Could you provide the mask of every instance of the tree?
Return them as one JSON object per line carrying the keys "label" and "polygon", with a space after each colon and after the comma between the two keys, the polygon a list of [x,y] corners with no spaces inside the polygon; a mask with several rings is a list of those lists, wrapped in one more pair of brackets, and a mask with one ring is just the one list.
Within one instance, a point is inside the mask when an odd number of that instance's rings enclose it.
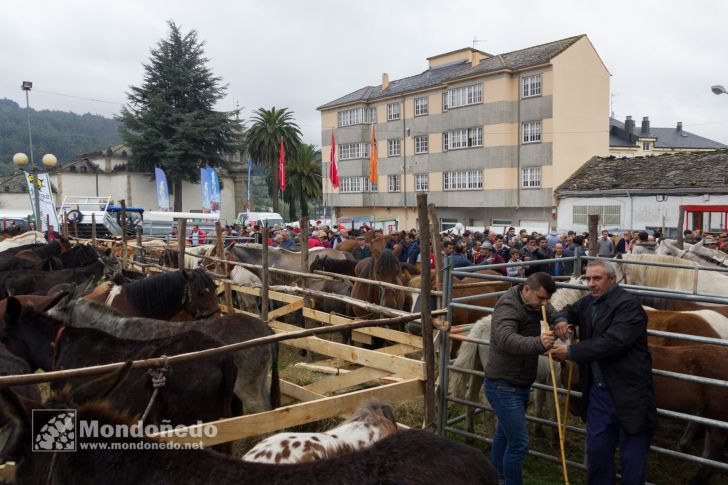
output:
{"label": "tree", "polygon": [[280,141],[283,140],[286,160],[295,160],[299,154],[301,132],[298,126],[293,120],[293,113],[286,108],[278,109],[274,107],[269,110],[261,108],[255,111],[252,120],[252,124],[245,134],[247,147],[253,162],[257,164],[267,164],[272,176],[269,191],[273,201],[273,212],[279,212],[279,176],[278,169]]}
{"label": "tree", "polygon": [[207,66],[208,59],[204,57],[204,42],[198,41],[197,32],[193,30],[183,35],[178,26],[170,20],[168,37],[152,49],[149,63],[144,65],[144,80],[140,87],[132,86],[127,94],[128,104],[124,106],[118,119],[121,123],[120,132],[123,140],[130,146],[132,153],[130,163],[132,168],[145,171],[153,171],[154,167],[163,168],[174,187],[174,211],[182,211],[182,181],[199,182],[199,167],[204,166],[225,167],[224,154],[232,149],[232,144],[237,127],[230,113],[217,112],[213,108],[216,102],[225,96],[226,88]]}
{"label": "tree", "polygon": [[300,148],[298,156],[287,165],[287,186],[284,195],[284,199],[289,205],[290,218],[292,221],[297,219],[296,214],[296,203],[298,203],[301,209],[301,215],[306,217],[309,216],[308,207],[308,201],[320,199],[322,195],[321,166],[321,152],[314,145],[308,144],[303,144]]}

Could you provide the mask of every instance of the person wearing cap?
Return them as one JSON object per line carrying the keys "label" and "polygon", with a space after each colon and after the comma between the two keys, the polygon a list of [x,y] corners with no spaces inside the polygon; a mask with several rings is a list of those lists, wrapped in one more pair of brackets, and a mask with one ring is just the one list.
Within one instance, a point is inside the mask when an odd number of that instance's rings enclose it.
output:
{"label": "person wearing cap", "polygon": [[[309,249],[323,246],[323,244],[319,237],[319,232],[314,228],[309,228],[309,236],[307,239],[307,244]],[[325,238],[325,231],[324,236]]]}
{"label": "person wearing cap", "polygon": [[353,254],[357,260],[361,260],[371,256],[371,251],[367,244],[364,236],[357,236],[358,246],[354,249]]}
{"label": "person wearing cap", "polygon": [[[479,254],[476,256],[475,265],[498,264],[502,264],[506,262],[501,255],[495,251],[492,245],[487,240],[479,247]],[[499,268],[494,268],[494,270],[506,276],[506,267],[501,267]]]}
{"label": "person wearing cap", "polygon": [[387,242],[385,248],[386,246],[386,249],[394,250],[395,246],[400,243],[400,234],[397,232],[395,232],[391,234],[390,238]]}

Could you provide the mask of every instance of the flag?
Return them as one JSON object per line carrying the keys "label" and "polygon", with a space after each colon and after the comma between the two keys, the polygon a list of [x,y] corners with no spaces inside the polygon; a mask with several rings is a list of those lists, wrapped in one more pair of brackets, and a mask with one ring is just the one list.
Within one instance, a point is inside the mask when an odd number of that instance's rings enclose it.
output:
{"label": "flag", "polygon": [[250,196],[251,180],[251,171],[252,163],[250,157],[248,160],[248,169],[247,190],[247,209],[249,210],[251,209],[250,205],[250,201],[251,195]]}
{"label": "flag", "polygon": [[213,167],[208,167],[208,179],[210,183],[210,187],[209,191],[210,197],[210,208],[212,213],[216,214],[220,213],[221,200],[220,193],[220,188],[219,177],[216,171]]}
{"label": "flag", "polygon": [[[37,173],[37,178],[27,172],[23,172],[28,186],[28,192],[32,209],[34,213],[36,230],[42,232],[48,222],[56,229],[60,227],[53,200],[50,178],[47,173]],[[36,214],[35,195],[37,189],[39,193],[39,204],[40,214]]]}
{"label": "flag", "polygon": [[163,210],[169,210],[170,206],[168,185],[167,181],[166,176],[163,170],[159,168],[155,168],[155,183],[157,191],[157,197],[158,207]]}
{"label": "flag", "polygon": [[280,140],[279,159],[279,181],[280,181],[279,185],[281,190],[285,191],[286,187],[285,161],[285,153],[282,136]]}
{"label": "flag", "polygon": [[377,171],[377,160],[378,156],[377,149],[377,143],[375,130],[375,126],[372,124],[372,136],[370,154],[370,174],[369,176],[371,184],[376,185],[378,176]]}
{"label": "flag", "polygon": [[334,133],[332,129],[331,146],[330,158],[329,177],[331,182],[334,188],[338,188],[339,184],[338,166],[336,160],[336,143]]}
{"label": "flag", "polygon": [[201,206],[204,213],[209,213],[211,208],[210,187],[209,172],[206,167],[201,167],[200,170],[201,201]]}

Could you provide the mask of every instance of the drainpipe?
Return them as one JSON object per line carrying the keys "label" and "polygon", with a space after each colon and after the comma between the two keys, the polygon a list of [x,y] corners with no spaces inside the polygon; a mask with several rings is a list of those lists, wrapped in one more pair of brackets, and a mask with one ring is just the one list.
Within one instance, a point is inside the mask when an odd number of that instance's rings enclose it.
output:
{"label": "drainpipe", "polygon": [[[520,210],[520,193],[521,187],[520,183],[521,165],[521,147],[522,143],[521,122],[521,92],[520,79],[519,77],[517,92],[518,111],[517,112],[517,182],[517,196],[516,211]],[[515,221],[512,221],[514,224],[515,226]]]}
{"label": "drainpipe", "polygon": [[406,135],[407,137],[405,110],[406,104],[405,100],[405,96],[403,94],[402,99],[402,110],[403,132],[403,137],[401,146],[403,159],[403,174],[402,187],[404,199],[405,219],[405,227],[408,227],[408,215],[407,192],[407,186],[406,182],[407,172],[406,144]]}
{"label": "drainpipe", "polygon": [[628,189],[627,191],[626,189],[626,193],[628,197],[630,202],[629,221],[630,223],[628,227],[631,231],[635,229],[634,225],[633,214],[633,197]]}

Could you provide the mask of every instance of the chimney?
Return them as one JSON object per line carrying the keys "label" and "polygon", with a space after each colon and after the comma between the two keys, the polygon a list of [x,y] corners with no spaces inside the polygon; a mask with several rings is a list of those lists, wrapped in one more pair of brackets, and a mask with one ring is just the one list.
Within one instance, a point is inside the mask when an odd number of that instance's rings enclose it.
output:
{"label": "chimney", "polygon": [[634,120],[632,120],[632,116],[627,116],[624,124],[624,128],[627,135],[629,136],[634,128],[635,127]]}
{"label": "chimney", "polygon": [[682,122],[677,122],[677,127],[676,129],[678,133],[681,133],[682,131]]}
{"label": "chimney", "polygon": [[650,126],[649,117],[643,117],[641,127],[641,134],[649,134],[650,132]]}
{"label": "chimney", "polygon": [[388,73],[383,73],[382,76],[382,89],[384,90],[388,89],[390,83],[389,82],[389,77]]}
{"label": "chimney", "polygon": [[471,67],[475,67],[479,65],[480,63],[480,56],[478,52],[472,49],[471,54]]}

